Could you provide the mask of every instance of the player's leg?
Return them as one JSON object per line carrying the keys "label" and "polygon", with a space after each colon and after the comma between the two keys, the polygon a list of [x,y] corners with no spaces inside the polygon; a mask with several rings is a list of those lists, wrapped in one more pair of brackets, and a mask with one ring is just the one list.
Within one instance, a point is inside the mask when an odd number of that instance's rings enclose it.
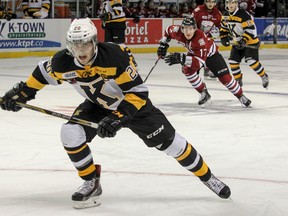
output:
{"label": "player's leg", "polygon": [[[238,98],[241,103],[244,107],[248,107],[251,103],[251,101],[245,96],[244,96],[242,88],[238,82],[231,75],[228,66],[225,61],[223,57],[220,53],[217,53],[212,56],[207,58],[206,63],[207,65],[213,73],[219,80],[234,96]],[[217,64],[214,63],[217,62]]]}
{"label": "player's leg", "polygon": [[135,67],[139,66],[138,65],[131,51],[126,45],[125,36],[125,32],[126,26],[125,22],[121,23],[114,23],[112,30],[113,36],[113,41],[114,43],[122,46],[125,50],[126,51]]}
{"label": "player's leg", "polygon": [[125,35],[126,23],[124,22],[121,22],[117,23],[111,23],[109,27],[110,27],[113,39],[113,43],[118,44],[120,45],[125,44]]}
{"label": "player's leg", "polygon": [[[71,161],[77,170],[79,176],[84,180],[84,184],[72,195],[72,199],[74,202],[74,208],[85,208],[99,205],[100,203],[98,199],[102,192],[100,181],[101,165],[94,165],[93,157],[90,149],[87,143],[91,141],[97,134],[97,129],[92,128],[76,124],[68,121],[69,122],[63,125],[61,131],[61,140],[66,151]],[[81,119],[88,120],[92,120],[97,122],[106,115],[101,112],[97,112],[98,107],[97,107],[89,101],[86,101],[78,106],[74,112],[73,116]]]}
{"label": "player's leg", "polygon": [[203,73],[204,77],[214,79],[217,77],[211,72],[213,71],[210,71],[210,70],[207,66],[206,64],[203,68],[204,71],[204,75]]}
{"label": "player's leg", "polygon": [[179,163],[182,166],[199,178],[204,184],[220,197],[226,199],[230,196],[231,193],[229,187],[220,180],[218,179],[212,174],[210,169],[196,149],[184,138],[178,134],[162,112],[154,107],[148,110],[139,111],[133,119],[129,127],[132,131],[138,135],[145,143],[149,147],[155,147],[159,150],[164,152],[168,155],[176,159]]}
{"label": "player's leg", "polygon": [[259,49],[250,48],[246,47],[244,50],[245,56],[245,63],[246,61],[249,65],[262,80],[262,86],[267,89],[268,89],[269,82],[269,78],[266,72],[265,71],[264,67],[262,65],[259,60]]}
{"label": "player's leg", "polygon": [[211,98],[210,94],[209,94],[205,84],[199,75],[199,71],[187,66],[183,66],[185,67],[182,67],[182,71],[186,78],[190,83],[195,90],[199,92],[200,95],[198,103],[200,105],[209,104],[210,98]]}
{"label": "player's leg", "polygon": [[234,47],[236,46],[232,46],[231,53],[230,51],[230,56],[228,60],[230,68],[234,78],[239,84],[242,88],[243,84],[243,75],[241,71],[240,66],[241,61],[244,56],[244,54],[243,50],[239,50]]}
{"label": "player's leg", "polygon": [[111,23],[107,23],[106,25],[105,23],[104,31],[105,29],[104,36],[104,40],[105,42],[109,42],[113,43],[114,41],[112,31],[110,24]]}

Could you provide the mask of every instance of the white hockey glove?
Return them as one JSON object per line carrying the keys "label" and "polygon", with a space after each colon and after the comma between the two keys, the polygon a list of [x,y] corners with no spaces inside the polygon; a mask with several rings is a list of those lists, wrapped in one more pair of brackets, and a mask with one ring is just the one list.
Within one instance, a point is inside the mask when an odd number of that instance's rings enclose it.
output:
{"label": "white hockey glove", "polygon": [[41,10],[37,12],[33,13],[33,17],[40,18],[38,19],[43,19],[48,17],[48,11],[46,9],[42,8],[41,9]]}

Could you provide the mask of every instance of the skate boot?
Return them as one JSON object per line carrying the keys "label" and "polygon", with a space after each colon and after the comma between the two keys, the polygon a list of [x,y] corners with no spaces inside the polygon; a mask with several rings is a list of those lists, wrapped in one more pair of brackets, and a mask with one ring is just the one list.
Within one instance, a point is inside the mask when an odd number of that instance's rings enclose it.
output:
{"label": "skate boot", "polygon": [[241,88],[243,85],[242,76],[240,77],[236,79],[235,79],[238,83],[240,86]]}
{"label": "skate boot", "polygon": [[241,103],[243,107],[249,107],[251,103],[251,99],[250,101],[245,95],[242,95],[242,96],[238,98]]}
{"label": "skate boot", "polygon": [[209,94],[207,89],[205,88],[200,94],[200,99],[199,97],[198,105],[202,105],[206,103],[211,97],[210,94]]}
{"label": "skate boot", "polygon": [[208,79],[208,77],[213,79],[217,77],[208,69],[210,68],[205,67],[204,70],[204,77],[207,77]]}
{"label": "skate boot", "polygon": [[204,184],[215,193],[220,197],[220,198],[225,199],[229,198],[231,194],[230,188],[224,183],[217,178],[212,174],[211,173],[211,178],[207,181],[205,182],[203,181]]}
{"label": "skate boot", "polygon": [[261,77],[262,81],[262,85],[264,88],[268,89],[269,83],[269,78],[267,74],[265,74],[265,75]]}
{"label": "skate boot", "polygon": [[99,199],[99,197],[102,193],[102,189],[100,183],[100,178],[101,166],[97,164],[96,165],[96,176],[90,180],[86,180],[83,185],[79,188],[79,190],[72,195],[72,199],[74,203],[73,207],[76,209],[80,209],[98,206],[101,204],[98,199]]}

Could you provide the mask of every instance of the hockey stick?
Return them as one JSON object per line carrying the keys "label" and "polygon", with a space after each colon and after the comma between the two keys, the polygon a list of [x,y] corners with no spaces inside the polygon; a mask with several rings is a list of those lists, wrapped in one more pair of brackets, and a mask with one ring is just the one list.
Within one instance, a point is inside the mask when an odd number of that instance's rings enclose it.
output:
{"label": "hockey stick", "polygon": [[153,70],[156,66],[158,62],[161,58],[162,57],[158,57],[158,58],[155,63],[153,67],[152,67],[150,71],[144,80],[144,84],[148,78]]}
{"label": "hockey stick", "polygon": [[[71,116],[56,112],[42,108],[27,104],[19,102],[16,101],[16,104],[21,107],[24,108],[26,108],[35,111],[43,113],[49,115],[57,117],[63,119],[71,121],[71,122],[86,126],[97,129],[98,125],[97,123],[92,122],[77,118]],[[2,97],[0,97],[0,103],[1,105],[4,101],[2,99]]]}

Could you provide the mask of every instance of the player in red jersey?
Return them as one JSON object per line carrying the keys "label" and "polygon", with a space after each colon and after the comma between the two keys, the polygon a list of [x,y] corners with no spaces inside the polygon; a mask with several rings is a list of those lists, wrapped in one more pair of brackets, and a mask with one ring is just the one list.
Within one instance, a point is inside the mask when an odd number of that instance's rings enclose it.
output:
{"label": "player in red jersey", "polygon": [[[197,25],[197,27],[203,31],[208,37],[213,38],[218,37],[215,35],[219,35],[219,30],[221,26],[221,21],[222,13],[217,9],[216,4],[216,0],[204,0],[204,4],[198,6],[193,12],[191,16],[195,18]],[[215,77],[208,67],[204,67],[204,76],[206,77],[215,78]]]}
{"label": "player in red jersey", "polygon": [[[197,29],[195,19],[191,17],[188,17],[183,20],[181,25],[171,25],[167,27],[163,36],[160,41],[160,45],[157,51],[158,57],[165,58],[165,62],[169,64],[170,66],[174,64],[180,64],[183,66],[182,70],[184,74],[193,87],[200,93],[200,98],[198,104],[201,105],[205,104],[211,97],[207,89],[205,84],[197,72],[206,64],[211,71],[228,90],[238,98],[244,107],[248,107],[252,102],[244,96],[241,86],[237,82],[230,73],[227,65],[222,55],[218,52],[218,48],[212,39],[208,38],[203,31]],[[188,50],[188,54],[178,53],[172,53],[166,56],[168,47],[169,47],[168,42],[172,39],[176,40]]]}

